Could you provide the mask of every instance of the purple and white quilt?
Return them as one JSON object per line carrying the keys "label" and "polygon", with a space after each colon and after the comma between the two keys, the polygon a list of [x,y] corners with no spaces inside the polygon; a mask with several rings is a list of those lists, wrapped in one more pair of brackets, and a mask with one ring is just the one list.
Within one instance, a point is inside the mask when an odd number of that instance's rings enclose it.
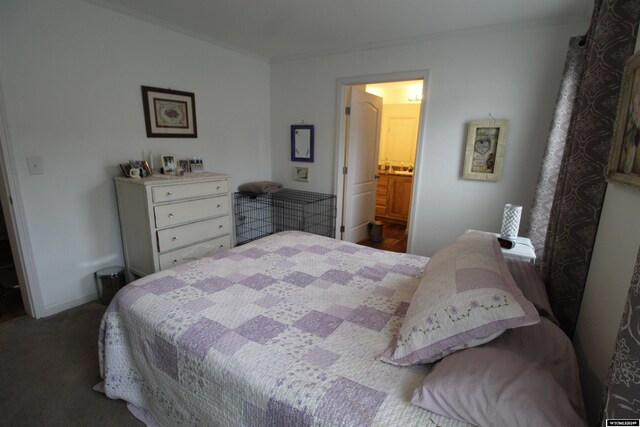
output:
{"label": "purple and white quilt", "polygon": [[428,372],[429,366],[398,367],[376,360],[388,347],[399,329],[428,258],[382,251],[302,232],[282,232],[242,246],[142,278],[122,289],[113,300],[103,318],[99,338],[100,364],[106,396],[126,400],[135,414],[151,425],[294,426],[450,426],[467,425],[411,405],[410,398]]}

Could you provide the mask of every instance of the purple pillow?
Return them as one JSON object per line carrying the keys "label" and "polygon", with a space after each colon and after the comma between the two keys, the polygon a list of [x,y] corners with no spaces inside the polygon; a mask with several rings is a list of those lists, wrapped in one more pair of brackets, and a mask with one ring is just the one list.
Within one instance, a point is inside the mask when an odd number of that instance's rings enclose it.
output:
{"label": "purple pillow", "polygon": [[428,262],[422,279],[413,297],[394,345],[381,356],[381,360],[398,365],[407,365],[433,362],[455,351],[483,344],[502,334],[505,330],[539,322],[539,317],[534,306],[524,298],[510,274],[498,242],[494,235],[480,232],[469,232],[461,236],[453,243],[438,251]]}
{"label": "purple pillow", "polygon": [[546,317],[551,320],[556,324],[559,324],[552,311],[544,283],[541,277],[535,269],[534,265],[527,260],[509,257],[505,257],[509,270],[516,284],[522,292],[524,297],[534,305],[540,316]]}
{"label": "purple pillow", "polygon": [[542,426],[586,426],[577,364],[574,350],[567,336],[550,320],[543,318],[539,324],[507,331],[502,336],[487,344],[455,353],[446,357],[434,365],[433,370],[426,376],[422,385],[415,390],[411,402],[416,405],[432,412],[479,426],[501,427],[521,425]]}

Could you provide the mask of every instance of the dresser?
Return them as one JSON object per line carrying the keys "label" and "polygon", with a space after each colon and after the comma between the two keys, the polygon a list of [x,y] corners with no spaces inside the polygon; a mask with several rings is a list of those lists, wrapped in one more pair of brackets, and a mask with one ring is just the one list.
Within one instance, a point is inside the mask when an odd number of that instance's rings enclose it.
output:
{"label": "dresser", "polygon": [[177,176],[173,177],[155,176],[138,179],[123,177],[114,177],[117,199],[126,269],[129,280],[200,258],[205,255],[232,247],[231,231],[232,227],[230,199],[230,176],[221,174],[203,172],[186,176]]}

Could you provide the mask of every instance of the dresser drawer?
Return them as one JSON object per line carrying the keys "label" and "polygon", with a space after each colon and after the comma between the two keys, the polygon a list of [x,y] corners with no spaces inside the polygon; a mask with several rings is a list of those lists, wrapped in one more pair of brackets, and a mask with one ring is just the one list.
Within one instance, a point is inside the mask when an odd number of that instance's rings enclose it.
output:
{"label": "dresser drawer", "polygon": [[228,192],[228,181],[224,180],[219,181],[214,181],[191,183],[169,185],[155,186],[151,189],[153,202],[158,203],[197,197],[224,194]]}
{"label": "dresser drawer", "polygon": [[221,215],[225,215],[229,213],[229,198],[226,196],[215,197],[165,205],[155,206],[154,211],[156,228],[163,228],[169,226],[183,224],[189,222]]}
{"label": "dresser drawer", "polygon": [[215,238],[215,239],[184,248],[179,249],[162,254],[159,255],[159,260],[160,270],[166,269],[173,266],[189,262],[215,252],[231,248],[231,239],[230,235]]}
{"label": "dresser drawer", "polygon": [[175,227],[168,229],[157,231],[158,248],[159,252],[164,252],[193,244],[194,243],[210,239],[230,233],[230,216],[216,218]]}

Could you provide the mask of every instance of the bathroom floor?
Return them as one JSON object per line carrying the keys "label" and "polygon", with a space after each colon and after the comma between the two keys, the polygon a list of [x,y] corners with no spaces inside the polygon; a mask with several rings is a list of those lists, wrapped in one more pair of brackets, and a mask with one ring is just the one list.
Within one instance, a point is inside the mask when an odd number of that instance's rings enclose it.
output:
{"label": "bathroom floor", "polygon": [[383,222],[383,229],[382,233],[383,239],[380,243],[374,243],[368,239],[358,243],[362,245],[379,249],[396,252],[406,253],[407,249],[407,242],[406,225],[387,222]]}

